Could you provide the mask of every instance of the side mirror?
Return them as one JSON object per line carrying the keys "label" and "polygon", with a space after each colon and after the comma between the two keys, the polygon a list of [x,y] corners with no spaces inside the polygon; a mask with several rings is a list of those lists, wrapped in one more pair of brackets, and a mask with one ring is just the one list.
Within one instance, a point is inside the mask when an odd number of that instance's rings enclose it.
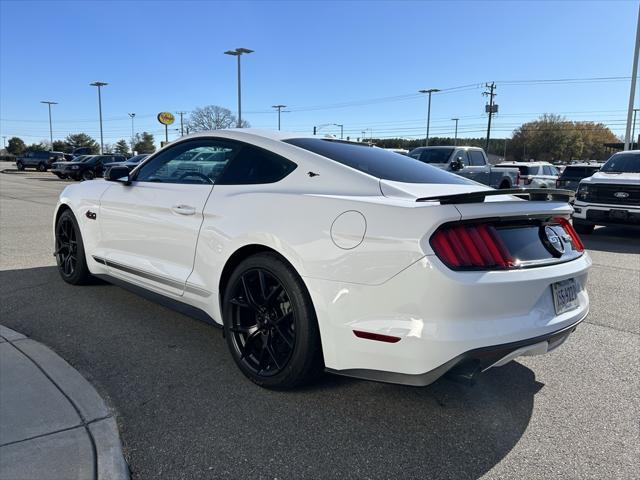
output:
{"label": "side mirror", "polygon": [[461,157],[458,157],[451,162],[450,166],[452,171],[458,171],[464,168],[464,166]]}
{"label": "side mirror", "polygon": [[110,168],[105,173],[105,179],[108,181],[115,181],[124,183],[128,185],[130,183],[129,174],[129,169],[124,166],[114,166]]}

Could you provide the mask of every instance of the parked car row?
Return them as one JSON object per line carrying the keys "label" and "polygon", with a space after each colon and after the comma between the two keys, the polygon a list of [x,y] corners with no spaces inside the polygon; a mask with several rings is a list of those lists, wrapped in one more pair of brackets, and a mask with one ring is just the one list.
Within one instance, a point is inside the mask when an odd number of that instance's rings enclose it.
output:
{"label": "parked car row", "polygon": [[109,155],[81,155],[70,161],[53,163],[51,167],[51,172],[55,175],[62,179],[70,178],[74,180],[89,180],[103,176],[108,169],[115,165],[127,166],[131,170],[142,160],[149,155],[144,154],[135,156],[127,160],[125,156],[121,155],[107,154]]}
{"label": "parked car row", "polygon": [[23,155],[16,158],[16,166],[18,170],[22,171],[28,168],[34,168],[39,171],[44,172],[51,168],[51,167],[54,162],[70,160],[73,158],[72,155],[61,152],[43,151],[30,151],[32,152],[27,152]]}

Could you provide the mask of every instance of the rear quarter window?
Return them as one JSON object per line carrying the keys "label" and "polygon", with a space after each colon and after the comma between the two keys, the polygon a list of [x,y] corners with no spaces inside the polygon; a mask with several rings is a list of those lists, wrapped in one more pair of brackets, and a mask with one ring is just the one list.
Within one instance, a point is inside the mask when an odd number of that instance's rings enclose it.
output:
{"label": "rear quarter window", "polygon": [[450,173],[411,157],[367,145],[328,139],[302,138],[285,140],[285,142],[309,151],[377,178],[387,180],[408,183],[466,184],[473,184],[475,183],[463,177]]}

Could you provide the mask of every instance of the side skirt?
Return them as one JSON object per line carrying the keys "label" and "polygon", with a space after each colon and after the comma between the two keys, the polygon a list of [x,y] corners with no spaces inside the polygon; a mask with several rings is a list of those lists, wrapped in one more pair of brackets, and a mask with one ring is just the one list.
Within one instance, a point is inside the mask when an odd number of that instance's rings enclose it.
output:
{"label": "side skirt", "polygon": [[183,302],[178,301],[144,288],[106,274],[95,274],[93,275],[104,280],[109,283],[113,284],[138,295],[151,301],[159,304],[190,317],[211,325],[222,330],[222,325],[217,322],[208,314],[204,311]]}

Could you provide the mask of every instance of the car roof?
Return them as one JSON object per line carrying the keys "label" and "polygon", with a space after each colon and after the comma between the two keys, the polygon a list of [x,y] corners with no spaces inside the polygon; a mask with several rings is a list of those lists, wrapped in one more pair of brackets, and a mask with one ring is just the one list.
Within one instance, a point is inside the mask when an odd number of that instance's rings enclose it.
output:
{"label": "car roof", "polygon": [[454,146],[452,145],[448,146],[444,145],[441,145],[437,146],[423,146],[414,148],[413,150],[435,149],[457,149],[474,150],[478,150],[482,151],[483,149],[481,147],[467,146]]}
{"label": "car roof", "polygon": [[519,162],[513,161],[511,162],[502,162],[498,165],[505,165],[526,166],[555,166],[549,162],[538,161],[528,162]]}

